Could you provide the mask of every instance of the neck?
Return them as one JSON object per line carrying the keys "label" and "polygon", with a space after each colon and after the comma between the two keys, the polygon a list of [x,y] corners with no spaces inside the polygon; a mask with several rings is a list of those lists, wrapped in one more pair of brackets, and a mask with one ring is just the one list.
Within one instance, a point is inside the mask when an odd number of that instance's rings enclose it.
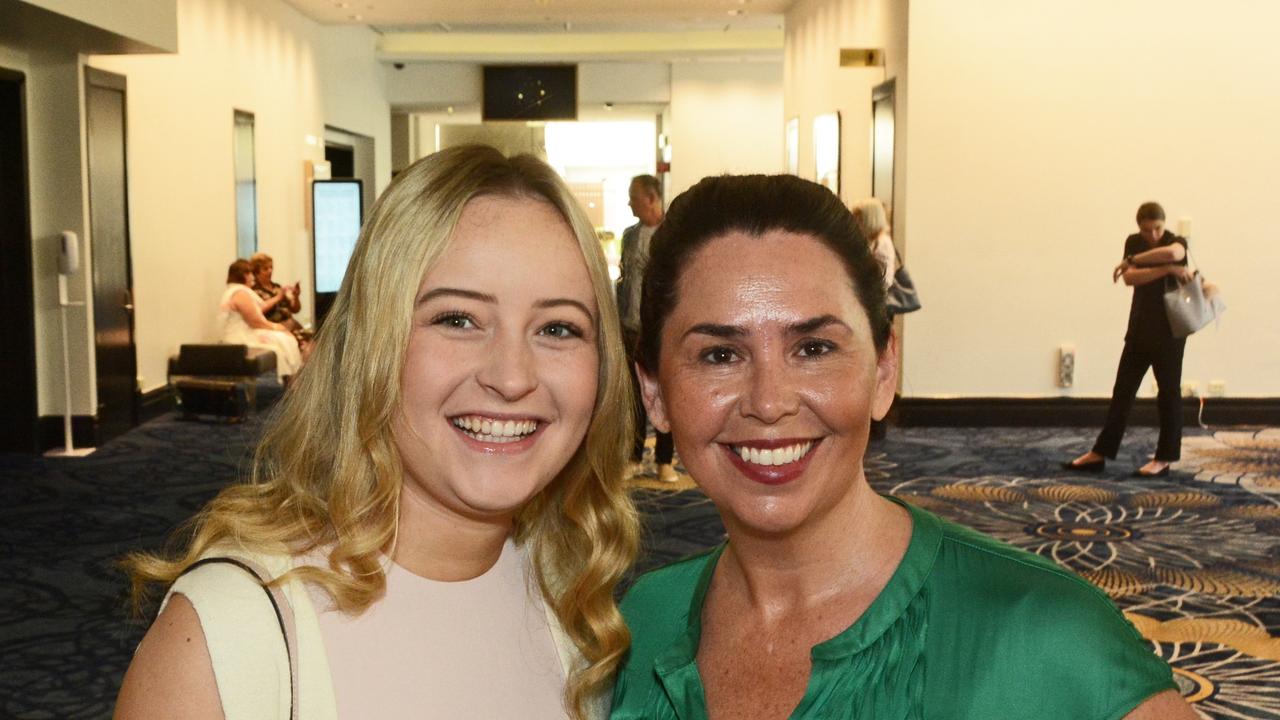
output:
{"label": "neck", "polygon": [[911,519],[904,509],[876,494],[859,471],[851,491],[825,514],[795,531],[779,536],[746,532],[729,524],[730,543],[725,553],[722,575],[726,586],[744,593],[750,605],[766,617],[822,604],[837,596],[867,595],[868,604],[885,586],[905,552],[911,536]]}
{"label": "neck", "polygon": [[496,563],[512,530],[511,516],[491,517],[474,517],[455,512],[406,484],[401,490],[397,537],[391,555],[394,562],[415,575],[438,581],[461,581],[481,576]]}

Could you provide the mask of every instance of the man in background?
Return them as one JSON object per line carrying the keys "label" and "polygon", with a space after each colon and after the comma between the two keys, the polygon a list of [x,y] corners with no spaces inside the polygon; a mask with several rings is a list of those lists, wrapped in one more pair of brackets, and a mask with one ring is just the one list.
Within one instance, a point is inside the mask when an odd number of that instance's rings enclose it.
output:
{"label": "man in background", "polygon": [[[665,217],[660,182],[655,176],[645,174],[633,177],[629,189],[629,206],[639,222],[623,231],[618,289],[618,305],[636,401],[636,433],[632,459],[632,473],[639,471],[649,422],[640,398],[639,384],[634,365],[640,330],[641,282],[649,256],[650,239]],[[675,482],[680,478],[672,466],[674,451],[672,436],[668,433],[656,432],[655,458],[658,480],[665,482]]]}

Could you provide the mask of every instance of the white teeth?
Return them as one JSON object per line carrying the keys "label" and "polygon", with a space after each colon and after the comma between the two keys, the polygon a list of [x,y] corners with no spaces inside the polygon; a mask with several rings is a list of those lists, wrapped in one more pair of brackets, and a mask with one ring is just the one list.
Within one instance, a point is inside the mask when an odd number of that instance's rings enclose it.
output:
{"label": "white teeth", "polygon": [[745,445],[737,446],[734,451],[745,462],[766,466],[776,466],[788,464],[795,462],[803,458],[813,446],[813,441],[804,442],[783,447],[767,449],[762,449]]}
{"label": "white teeth", "polygon": [[498,443],[515,442],[536,431],[538,424],[536,420],[525,420],[521,421],[492,419],[479,416],[466,416],[452,419],[453,424],[466,434],[482,442],[494,442]]}

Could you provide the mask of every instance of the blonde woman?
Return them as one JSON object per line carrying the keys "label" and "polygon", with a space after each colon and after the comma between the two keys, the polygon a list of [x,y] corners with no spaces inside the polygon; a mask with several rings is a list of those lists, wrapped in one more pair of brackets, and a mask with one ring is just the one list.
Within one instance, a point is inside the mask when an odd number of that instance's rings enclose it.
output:
{"label": "blonde woman", "polygon": [[885,208],[882,202],[875,198],[868,198],[855,203],[851,209],[856,222],[868,244],[872,254],[883,269],[883,285],[886,290],[892,286],[896,270],[897,256],[891,236]]}
{"label": "blonde woman", "polygon": [[[600,717],[612,676],[630,641],[611,592],[636,552],[637,519],[620,481],[630,436],[628,378],[605,261],[588,220],[550,167],[528,155],[509,159],[490,147],[468,146],[432,154],[401,174],[375,205],[314,352],[256,453],[252,482],[227,488],[193,520],[190,544],[173,560],[145,554],[130,558],[136,592],[153,583],[171,584],[163,609],[136,652],[118,699],[117,718],[253,718]],[[209,557],[250,561],[283,590],[282,614],[293,613],[293,638],[249,570],[221,561],[194,566]]]}

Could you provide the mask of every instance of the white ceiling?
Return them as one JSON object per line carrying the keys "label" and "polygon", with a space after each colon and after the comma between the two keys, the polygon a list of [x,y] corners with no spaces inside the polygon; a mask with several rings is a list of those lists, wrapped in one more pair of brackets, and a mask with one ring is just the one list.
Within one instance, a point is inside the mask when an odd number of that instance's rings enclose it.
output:
{"label": "white ceiling", "polygon": [[780,28],[783,14],[795,0],[645,0],[641,2],[621,0],[285,0],[303,14],[322,24],[368,25],[384,33],[413,32],[580,32],[672,32],[719,29],[743,30]]}

